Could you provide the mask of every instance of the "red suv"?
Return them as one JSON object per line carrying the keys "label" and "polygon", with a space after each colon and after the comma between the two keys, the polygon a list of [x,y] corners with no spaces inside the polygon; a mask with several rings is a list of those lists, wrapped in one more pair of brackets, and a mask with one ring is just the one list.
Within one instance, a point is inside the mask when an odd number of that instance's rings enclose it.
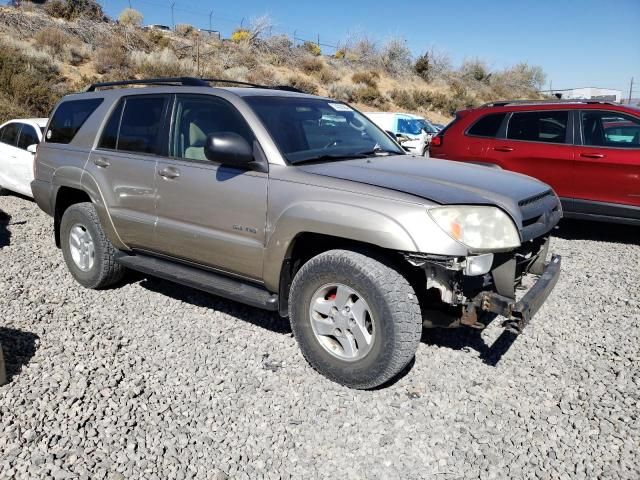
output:
{"label": "red suv", "polygon": [[510,101],[490,103],[478,108],[458,112],[455,119],[431,141],[430,157],[469,162],[515,171],[535,177],[551,185],[561,198],[565,217],[619,222],[640,225],[640,109],[599,101]]}

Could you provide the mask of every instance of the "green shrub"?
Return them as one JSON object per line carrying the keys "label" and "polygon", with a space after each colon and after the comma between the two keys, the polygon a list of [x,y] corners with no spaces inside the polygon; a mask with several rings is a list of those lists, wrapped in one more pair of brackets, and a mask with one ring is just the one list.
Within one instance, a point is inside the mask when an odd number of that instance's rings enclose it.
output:
{"label": "green shrub", "polygon": [[288,78],[289,85],[302,91],[314,95],[318,93],[318,86],[312,81],[308,79],[301,75],[293,75]]}
{"label": "green shrub", "polygon": [[351,78],[354,83],[359,84],[363,84],[373,88],[377,88],[378,83],[377,83],[380,77],[378,73],[374,71],[360,71],[353,74]]}

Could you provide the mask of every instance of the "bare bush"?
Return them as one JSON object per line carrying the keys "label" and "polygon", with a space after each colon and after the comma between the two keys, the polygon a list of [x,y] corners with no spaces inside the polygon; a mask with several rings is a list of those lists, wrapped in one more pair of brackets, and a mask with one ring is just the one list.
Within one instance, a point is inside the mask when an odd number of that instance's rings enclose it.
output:
{"label": "bare bush", "polygon": [[114,38],[109,41],[104,47],[97,49],[93,59],[95,66],[96,72],[102,74],[106,73],[112,70],[123,73],[125,77],[130,63],[128,53],[123,42]]}
{"label": "bare bush", "polygon": [[176,34],[182,36],[182,37],[186,37],[195,33],[196,31],[193,25],[189,24],[182,23],[175,26],[175,30]]}
{"label": "bare bush", "polygon": [[329,96],[335,99],[347,102],[352,102],[355,98],[355,93],[356,87],[347,84],[341,83],[333,83],[329,85],[328,90]]}
{"label": "bare bush", "polygon": [[61,56],[67,47],[72,42],[71,37],[59,29],[54,27],[47,27],[37,32],[34,36],[34,40],[36,45],[50,49],[54,55]]}
{"label": "bare bush", "polygon": [[195,72],[195,65],[191,61],[178,59],[175,53],[167,48],[163,50],[147,53],[139,51],[132,52],[130,56],[132,65],[139,74],[148,77],[173,77],[185,75],[193,75]]}
{"label": "bare bush", "polygon": [[325,67],[325,65],[321,58],[306,56],[299,62],[299,66],[302,71],[307,74],[311,74],[316,73],[322,71]]}
{"label": "bare bush", "polygon": [[132,8],[125,8],[120,14],[118,18],[119,23],[125,26],[134,27],[139,27],[143,21],[143,17],[142,13]]}
{"label": "bare bush", "polygon": [[360,71],[355,73],[351,76],[351,80],[356,84],[360,83],[377,89],[378,83],[379,78],[380,80],[380,75],[375,71]]}
{"label": "bare bush", "polygon": [[44,7],[44,11],[51,16],[68,20],[75,20],[81,18],[100,22],[108,20],[102,8],[95,0],[49,0]]}
{"label": "bare bush", "polygon": [[389,73],[396,76],[403,76],[409,73],[412,68],[412,58],[410,49],[408,47],[405,39],[397,38],[392,38],[386,42],[380,54],[381,66]]}
{"label": "bare bush", "polygon": [[432,48],[417,58],[414,67],[415,73],[427,82],[431,82],[447,73],[451,70],[451,61],[448,55],[433,48]]}
{"label": "bare bush", "polygon": [[301,75],[291,75],[288,79],[288,83],[293,87],[298,89],[306,93],[313,94],[318,94],[318,86],[311,80]]}
{"label": "bare bush", "polygon": [[459,70],[460,74],[464,79],[477,81],[478,82],[487,82],[491,74],[486,62],[477,58],[473,59],[468,59],[464,60]]}

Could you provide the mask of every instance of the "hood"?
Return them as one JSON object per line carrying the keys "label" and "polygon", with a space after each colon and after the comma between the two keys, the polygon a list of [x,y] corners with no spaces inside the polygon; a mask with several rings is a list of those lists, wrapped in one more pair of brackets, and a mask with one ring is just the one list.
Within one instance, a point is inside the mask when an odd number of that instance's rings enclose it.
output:
{"label": "hood", "polygon": [[[521,230],[525,227],[537,223],[543,223],[536,230],[550,230],[557,222],[561,215],[558,199],[549,186],[533,178],[499,169],[460,162],[419,158],[407,155],[393,156],[303,165],[296,167],[308,173],[353,181],[406,193],[443,205],[496,205],[509,213]],[[523,239],[529,236],[523,232]]]}

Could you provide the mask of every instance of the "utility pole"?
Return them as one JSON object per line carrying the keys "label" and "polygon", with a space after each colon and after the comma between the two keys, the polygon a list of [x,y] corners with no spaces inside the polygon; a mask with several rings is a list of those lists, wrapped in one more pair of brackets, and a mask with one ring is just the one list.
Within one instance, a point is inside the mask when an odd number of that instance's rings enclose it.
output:
{"label": "utility pole", "polygon": [[129,8],[131,9],[132,8],[131,1],[132,0],[128,0]]}
{"label": "utility pole", "polygon": [[631,104],[631,103],[633,88],[634,78],[632,77],[631,79],[629,92],[628,103],[630,106]]}
{"label": "utility pole", "polygon": [[209,16],[209,33],[211,36],[212,28],[212,17],[214,12],[211,10]]}
{"label": "utility pole", "polygon": [[175,29],[174,12],[175,1],[174,3],[171,3],[171,11],[172,27],[174,31]]}

